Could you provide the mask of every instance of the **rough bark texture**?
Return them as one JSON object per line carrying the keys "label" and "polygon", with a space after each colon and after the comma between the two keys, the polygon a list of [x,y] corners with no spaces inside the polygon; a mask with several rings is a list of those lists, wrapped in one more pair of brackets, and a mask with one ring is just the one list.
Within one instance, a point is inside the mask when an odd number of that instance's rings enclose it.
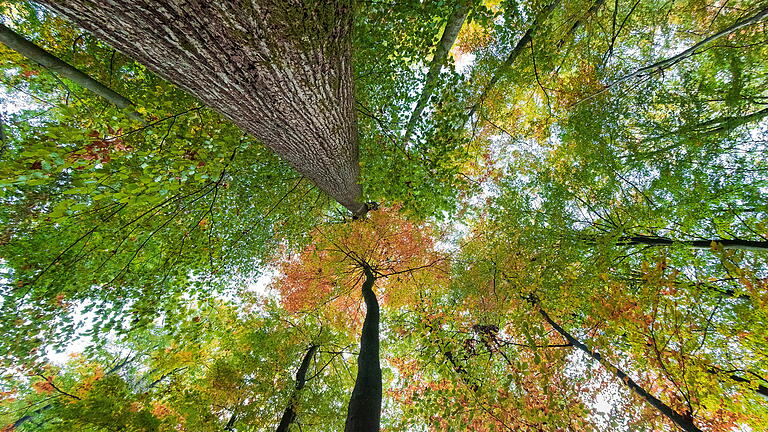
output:
{"label": "rough bark texture", "polygon": [[619,379],[633,392],[686,432],[702,432],[693,422],[691,417],[682,415],[647,391],[633,380],[625,373],[603,358],[601,354],[594,351],[578,340],[560,326],[534,301],[534,303],[545,320],[572,345],[585,353],[591,358],[597,361],[602,365],[610,372]]}
{"label": "rough bark texture", "polygon": [[424,81],[424,85],[420,96],[407,124],[404,138],[408,142],[418,120],[427,104],[435,85],[440,71],[457,37],[470,10],[471,0],[458,0],[447,23],[440,40],[435,49],[430,67]]}
{"label": "rough bark texture", "polygon": [[310,365],[311,361],[319,347],[315,345],[311,345],[305,354],[298,370],[297,369],[295,387],[288,404],[284,411],[279,424],[275,432],[288,432],[290,426],[295,420],[297,416],[296,409],[296,405],[299,393],[304,387],[306,383],[306,375]]}
{"label": "rough bark texture", "polygon": [[362,287],[362,292],[366,306],[366,314],[361,335],[361,342],[359,355],[357,360],[358,370],[355,385],[349,402],[345,428],[345,432],[378,432],[380,428],[380,416],[382,401],[382,377],[379,356],[379,324],[380,314],[377,299],[372,289],[375,282],[375,278],[370,269],[365,268],[366,278]]}
{"label": "rough bark texture", "polygon": [[[119,108],[125,110],[127,115],[134,120],[143,121],[141,115],[134,109],[131,101],[87,74],[26,39],[0,23],[0,42],[29,59],[37,63],[43,67],[62,76],[91,91]],[[2,131],[0,131],[0,140],[2,140]]]}
{"label": "rough bark texture", "polygon": [[357,215],[366,212],[358,182],[358,148],[350,54],[351,44],[352,0],[131,0],[39,0],[42,4],[71,20],[175,84],[185,89],[253,135],[286,160],[321,189]]}

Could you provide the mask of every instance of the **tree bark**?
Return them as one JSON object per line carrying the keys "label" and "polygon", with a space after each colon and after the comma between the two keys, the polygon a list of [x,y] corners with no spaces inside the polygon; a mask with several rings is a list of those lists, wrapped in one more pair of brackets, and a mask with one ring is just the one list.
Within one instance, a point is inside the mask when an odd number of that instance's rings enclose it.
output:
{"label": "tree bark", "polygon": [[366,315],[362,329],[360,349],[357,361],[358,369],[355,385],[349,402],[345,428],[345,432],[378,432],[380,428],[380,416],[382,401],[382,377],[379,356],[379,323],[380,317],[379,306],[375,294],[372,289],[376,278],[367,266],[364,269],[366,277],[362,287],[362,292],[366,307]]}
{"label": "tree bark", "polygon": [[758,241],[735,239],[716,239],[694,240],[676,240],[664,237],[658,237],[637,235],[631,236],[621,237],[617,244],[624,245],[672,246],[676,244],[686,246],[695,249],[703,249],[708,250],[712,248],[713,244],[721,245],[723,249],[737,249],[755,251],[768,251],[768,241]]}
{"label": "tree bark", "polygon": [[470,10],[471,0],[458,0],[444,30],[440,40],[435,49],[429,69],[424,81],[424,85],[420,96],[407,124],[404,138],[406,142],[410,139],[417,121],[425,108],[434,88],[439,73],[447,57]]}
{"label": "tree bark", "polygon": [[129,117],[138,121],[144,121],[141,115],[135,110],[131,101],[87,74],[26,39],[9,28],[0,23],[0,42],[27,58],[47,69],[58,74],[91,91],[119,108],[124,110]]}
{"label": "tree bark", "polygon": [[601,354],[594,351],[578,340],[555,322],[551,318],[541,307],[537,301],[533,301],[534,305],[545,320],[572,345],[585,353],[591,358],[597,361],[621,381],[633,392],[686,432],[702,432],[699,428],[695,426],[690,416],[681,415],[672,408],[651,394],[643,388],[622,371],[603,358]]}
{"label": "tree bark", "polygon": [[355,116],[351,61],[352,0],[253,0],[249,1],[153,0],[39,0],[46,6],[76,23],[171,82],[183,88],[225,116],[281,156],[318,187],[358,216],[368,210],[361,200],[361,188],[357,182],[359,174],[357,125]]}
{"label": "tree bark", "polygon": [[312,359],[317,351],[318,347],[317,345],[311,345],[304,356],[298,370],[297,369],[295,387],[288,404],[284,411],[279,424],[275,432],[288,432],[290,425],[296,420],[296,406],[299,393],[304,387],[306,383],[306,375]]}

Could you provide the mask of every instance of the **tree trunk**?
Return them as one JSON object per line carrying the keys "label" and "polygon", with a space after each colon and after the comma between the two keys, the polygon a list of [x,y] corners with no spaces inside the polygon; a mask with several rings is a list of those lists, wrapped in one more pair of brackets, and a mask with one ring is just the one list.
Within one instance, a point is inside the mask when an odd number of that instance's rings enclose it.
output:
{"label": "tree trunk", "polygon": [[[753,390],[757,393],[767,398],[768,398],[768,387],[761,384],[758,384]],[[741,383],[752,384],[752,381],[739,376],[734,374],[733,374],[728,377],[732,380]]]}
{"label": "tree trunk", "polygon": [[496,73],[490,79],[481,92],[476,102],[469,110],[468,117],[472,117],[501,77],[502,73],[510,68],[525,48],[531,43],[533,34],[549,17],[556,7],[560,4],[561,0],[554,0],[543,8],[543,10],[536,15],[531,25],[518,41]]}
{"label": "tree trunk", "polygon": [[[728,371],[718,368],[714,367],[710,367],[705,370],[710,373],[722,377],[726,377],[735,382],[746,384],[749,388],[753,390],[757,393],[767,398],[768,398],[768,386],[761,384],[754,385],[753,380],[745,378],[734,373],[732,373],[737,371]],[[763,378],[762,381],[766,381]]]}
{"label": "tree trunk", "polygon": [[566,42],[572,39],[578,29],[583,26],[585,21],[592,16],[596,14],[599,9],[605,4],[605,0],[596,0],[590,8],[586,12],[583,16],[575,21],[566,33],[560,40],[557,45],[558,50],[561,49]]}
{"label": "tree trunk", "polygon": [[608,87],[611,87],[627,80],[645,75],[649,75],[670,67],[696,54],[704,46],[724,36],[727,36],[747,26],[750,26],[768,18],[768,8],[764,7],[753,15],[739,20],[734,23],[730,26],[710,36],[705,38],[676,55],[662,60],[650,65],[642,67],[629,74],[622,77],[612,82]]}
{"label": "tree trunk", "polygon": [[361,336],[360,352],[357,361],[358,369],[355,385],[349,402],[345,428],[345,432],[378,432],[380,428],[380,416],[382,401],[382,379],[379,356],[379,321],[380,317],[379,306],[373,288],[375,278],[370,268],[365,267],[366,278],[362,287],[362,292],[366,306],[366,315],[363,326]]}
{"label": "tree trunk", "polygon": [[724,249],[737,249],[755,251],[768,251],[768,241],[758,241],[735,239],[717,239],[695,240],[676,240],[664,237],[658,237],[637,235],[631,236],[621,237],[617,244],[624,245],[670,246],[677,244],[689,247],[695,249],[711,249],[714,244],[720,245]]}
{"label": "tree trunk", "polygon": [[404,138],[406,142],[409,141],[418,120],[427,104],[437,80],[440,71],[447,57],[470,10],[471,0],[458,0],[447,23],[440,40],[435,49],[429,69],[424,81],[424,85],[420,96],[407,124]]}
{"label": "tree trunk", "polygon": [[306,376],[310,363],[318,348],[316,345],[311,345],[304,356],[296,375],[296,381],[294,391],[291,396],[288,404],[284,411],[279,424],[275,432],[288,432],[290,425],[296,420],[296,405],[299,393],[304,387],[306,383]]}
{"label": "tree trunk", "polygon": [[603,358],[601,354],[594,351],[582,343],[551,319],[549,315],[541,308],[537,301],[533,301],[534,305],[546,321],[571,344],[605,367],[610,372],[620,380],[633,392],[686,432],[702,432],[699,428],[695,426],[690,416],[681,415],[672,408],[657,398],[652,395],[633,380],[625,373]]}
{"label": "tree trunk", "polygon": [[76,23],[171,82],[187,90],[206,104],[217,110],[285,159],[319,188],[357,215],[365,214],[367,208],[361,201],[361,189],[358,183],[358,144],[351,65],[352,0],[253,0],[249,1],[151,0],[39,0],[46,6]]}
{"label": "tree trunk", "polygon": [[9,28],[0,23],[0,42],[27,58],[47,69],[58,74],[91,91],[121,109],[125,110],[127,116],[138,121],[144,121],[141,115],[135,110],[131,101],[80,70],[26,39]]}

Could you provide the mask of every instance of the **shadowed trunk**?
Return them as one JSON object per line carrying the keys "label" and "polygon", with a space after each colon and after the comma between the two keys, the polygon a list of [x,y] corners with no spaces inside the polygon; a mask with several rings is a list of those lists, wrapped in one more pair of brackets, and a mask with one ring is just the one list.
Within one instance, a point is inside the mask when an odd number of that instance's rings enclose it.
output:
{"label": "shadowed trunk", "polygon": [[627,80],[645,75],[649,75],[663,70],[672,66],[694,55],[707,44],[738,31],[745,27],[753,25],[762,21],[768,17],[768,7],[763,7],[753,15],[736,21],[731,25],[712,35],[705,38],[684,50],[680,53],[647,66],[642,67],[629,74],[622,77],[611,83],[608,88]]}
{"label": "shadowed trunk", "polygon": [[566,42],[572,40],[577,30],[584,25],[584,22],[589,18],[595,15],[600,8],[605,4],[605,0],[596,0],[591,7],[587,10],[585,14],[575,21],[566,33],[560,40],[557,44],[557,48],[561,49]]}
{"label": "shadowed trunk", "polygon": [[[768,389],[765,385],[759,384],[752,389],[757,393],[767,398],[768,398]],[[752,386],[752,381],[739,376],[734,374],[733,374],[728,377],[734,381],[747,384]]]}
{"label": "shadowed trunk", "polygon": [[76,23],[171,82],[187,90],[206,104],[217,110],[285,159],[318,187],[358,216],[368,210],[361,200],[361,189],[357,182],[359,173],[357,129],[355,115],[351,63],[352,0],[261,0],[243,1],[133,0],[129,2],[114,0],[39,0],[42,4]]}
{"label": "shadowed trunk", "polygon": [[307,351],[296,374],[296,379],[295,388],[290,398],[288,405],[284,411],[279,424],[275,432],[288,432],[290,426],[295,420],[297,416],[295,409],[299,393],[304,387],[306,383],[306,375],[312,359],[319,347],[315,345],[311,345]]}
{"label": "shadowed trunk", "polygon": [[601,354],[594,351],[578,340],[555,322],[550,317],[540,306],[534,299],[533,303],[539,312],[546,321],[571,344],[585,353],[591,358],[597,361],[623,383],[633,392],[647,403],[655,408],[658,412],[666,417],[683,430],[687,432],[702,432],[693,422],[689,415],[682,415],[647,391],[633,380],[625,373],[606,360]]}
{"label": "shadowed trunk", "polygon": [[707,368],[707,372],[720,377],[726,377],[735,382],[746,384],[748,388],[765,397],[768,398],[768,386],[761,384],[755,385],[754,380],[765,382],[768,382],[765,379],[753,374],[757,378],[748,379],[736,374],[736,372],[751,374],[749,372],[741,370],[733,370],[729,371],[714,367]]}
{"label": "shadowed trunk", "polygon": [[[15,51],[45,68],[60,75],[89,90],[121,109],[125,110],[127,116],[138,121],[144,121],[141,115],[134,109],[131,101],[70,64],[60,59],[44,49],[31,42],[4,25],[0,24],[0,42]],[[2,140],[2,132],[0,132],[0,140]]]}
{"label": "shadowed trunk", "polygon": [[379,356],[379,306],[375,294],[372,289],[376,278],[367,266],[364,269],[366,277],[362,287],[362,292],[366,307],[366,315],[363,326],[361,336],[360,352],[357,360],[358,369],[355,385],[349,402],[345,428],[345,432],[377,432],[380,428],[380,416],[382,400],[382,379]]}
{"label": "shadowed trunk", "polygon": [[755,251],[768,251],[768,241],[756,241],[736,239],[716,239],[694,240],[677,240],[664,237],[658,237],[637,235],[633,236],[621,237],[617,243],[619,245],[637,245],[660,246],[683,245],[695,249],[711,249],[715,243],[725,249],[737,249]]}

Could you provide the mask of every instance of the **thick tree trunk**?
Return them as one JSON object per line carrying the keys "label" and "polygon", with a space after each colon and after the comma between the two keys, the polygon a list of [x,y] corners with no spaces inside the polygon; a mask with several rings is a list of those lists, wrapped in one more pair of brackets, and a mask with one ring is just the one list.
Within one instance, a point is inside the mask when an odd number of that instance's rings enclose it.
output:
{"label": "thick tree trunk", "polygon": [[[132,102],[92,77],[66,62],[60,59],[44,49],[29,41],[9,28],[0,23],[0,42],[29,59],[37,63],[43,67],[62,76],[102,97],[112,104],[124,110],[129,117],[135,120],[144,121],[141,115],[135,111]],[[3,134],[0,130],[0,138]]]}
{"label": "thick tree trunk", "polygon": [[594,351],[578,340],[555,322],[551,318],[540,306],[537,301],[533,301],[534,305],[545,320],[572,345],[585,353],[591,358],[597,361],[629,388],[633,392],[686,432],[702,432],[693,422],[690,416],[681,415],[672,408],[651,394],[633,380],[625,373],[603,358],[601,354]]}
{"label": "thick tree trunk", "polygon": [[252,0],[248,1],[154,0],[39,0],[46,6],[71,20],[175,84],[185,89],[250,133],[289,162],[302,174],[356,215],[364,214],[367,208],[361,201],[361,189],[358,183],[358,146],[351,66],[352,0]]}
{"label": "thick tree trunk", "polygon": [[369,268],[365,268],[366,278],[362,287],[362,292],[366,306],[366,315],[362,329],[360,351],[357,361],[358,369],[355,385],[349,402],[345,428],[345,432],[378,432],[380,428],[380,416],[382,401],[382,379],[379,356],[379,321],[380,317],[379,306],[373,288],[375,277]]}
{"label": "thick tree trunk", "polygon": [[304,387],[306,383],[306,375],[310,365],[311,361],[319,347],[315,345],[311,345],[303,358],[299,368],[296,374],[296,381],[294,391],[290,398],[289,402],[283,413],[279,424],[275,432],[288,432],[290,425],[296,420],[296,405],[299,393]]}

